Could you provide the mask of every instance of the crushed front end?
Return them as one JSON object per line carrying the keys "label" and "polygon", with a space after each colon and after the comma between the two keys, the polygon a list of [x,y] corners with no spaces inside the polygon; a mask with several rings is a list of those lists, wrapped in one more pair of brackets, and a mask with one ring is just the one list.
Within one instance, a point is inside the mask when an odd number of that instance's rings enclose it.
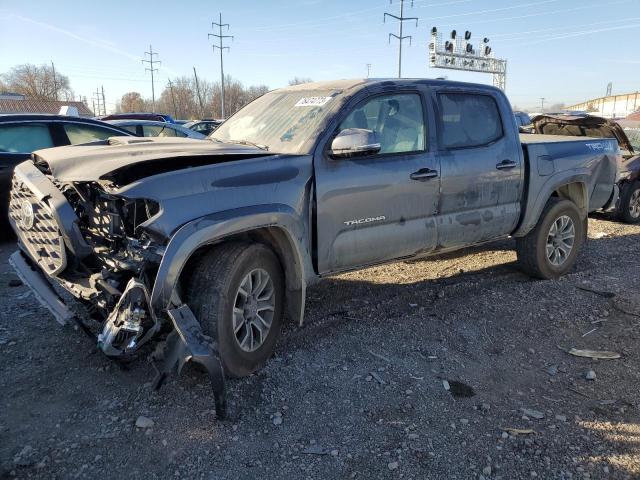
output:
{"label": "crushed front end", "polygon": [[[33,290],[38,300],[60,320],[69,320],[73,315],[56,294],[52,285],[59,285],[84,305],[86,313],[79,321],[96,336],[98,347],[108,356],[114,358],[130,357],[151,340],[160,336],[166,338],[164,364],[159,373],[163,377],[173,369],[191,360],[204,365],[209,372],[216,395],[216,405],[223,405],[224,376],[217,356],[207,338],[198,334],[199,324],[188,308],[178,300],[162,311],[154,311],[150,298],[168,240],[145,228],[162,211],[159,202],[151,199],[131,199],[115,193],[116,188],[103,180],[61,183],[52,176],[46,163],[29,161],[16,166],[10,195],[9,219],[18,239],[19,251],[12,258],[14,267],[20,276]],[[86,325],[89,318],[97,323]],[[178,318],[175,313],[179,308],[182,313]]]}
{"label": "crushed front end", "polygon": [[149,303],[149,295],[164,248],[162,241],[152,240],[140,227],[160,210],[158,203],[151,200],[121,198],[107,192],[104,186],[96,182],[73,182],[61,184],[47,174],[46,165],[25,162],[17,167],[14,174],[9,206],[9,219],[18,239],[19,247],[29,262],[38,267],[50,281],[55,282],[85,304],[92,318],[103,323],[98,338],[99,347],[108,355],[116,357],[133,353],[160,330],[161,323]]}

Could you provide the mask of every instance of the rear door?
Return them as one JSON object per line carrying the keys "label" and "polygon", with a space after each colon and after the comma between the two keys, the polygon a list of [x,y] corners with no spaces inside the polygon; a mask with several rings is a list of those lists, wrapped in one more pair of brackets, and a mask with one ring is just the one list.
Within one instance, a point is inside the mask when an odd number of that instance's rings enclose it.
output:
{"label": "rear door", "polygon": [[[480,91],[440,88],[435,91],[434,102],[437,108],[439,156],[441,171],[441,192],[438,219],[438,244],[440,249],[449,249],[492,239],[511,233],[519,220],[523,173],[522,156],[518,133],[505,98],[496,92],[485,90]],[[509,112],[509,117],[505,116],[501,112]]]}
{"label": "rear door", "polygon": [[317,234],[317,263],[320,274],[339,271],[434,250],[436,243],[435,215],[439,192],[439,167],[435,153],[431,151],[430,127],[423,96],[419,90],[409,90],[367,96],[345,112],[334,135],[347,128],[364,128],[376,132],[382,148],[378,154],[361,157],[334,159],[329,157],[330,138],[320,156],[315,158]]}

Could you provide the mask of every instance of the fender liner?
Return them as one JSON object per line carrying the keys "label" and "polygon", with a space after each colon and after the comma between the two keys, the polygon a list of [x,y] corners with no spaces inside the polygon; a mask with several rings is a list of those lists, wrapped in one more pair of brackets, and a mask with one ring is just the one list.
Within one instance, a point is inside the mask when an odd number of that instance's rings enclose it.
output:
{"label": "fender liner", "polygon": [[298,216],[292,208],[282,204],[270,204],[230,210],[209,215],[190,222],[178,229],[169,242],[161,261],[151,295],[151,304],[156,312],[168,310],[171,306],[173,293],[183,269],[191,255],[201,247],[219,242],[230,236],[263,228],[275,228],[284,233],[290,245],[290,258],[285,259],[289,265],[283,265],[286,273],[288,314],[299,323],[303,321],[307,280],[307,273],[313,271],[310,262],[310,255],[306,246],[306,222]]}

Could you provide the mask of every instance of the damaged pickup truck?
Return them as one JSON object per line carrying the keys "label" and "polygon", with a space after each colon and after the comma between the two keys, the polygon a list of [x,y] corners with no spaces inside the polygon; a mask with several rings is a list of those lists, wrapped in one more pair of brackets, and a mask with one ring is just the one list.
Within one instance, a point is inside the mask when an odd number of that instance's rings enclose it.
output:
{"label": "damaged pickup truck", "polygon": [[380,263],[431,255],[507,237],[515,238],[519,262],[525,272],[541,279],[556,278],[571,269],[585,240],[588,212],[615,204],[619,151],[615,140],[519,134],[508,102],[502,91],[488,86],[433,80],[364,80],[311,83],[273,91],[252,102],[219,127],[208,140],[117,138],[86,145],[41,150],[15,169],[9,214],[21,248],[12,257],[13,265],[42,301],[61,320],[71,317],[68,309],[52,292],[52,284],[62,287],[86,305],[98,322],[97,345],[110,357],[130,356],[154,339],[168,338],[173,342],[172,359],[219,358],[226,376],[246,377],[264,364],[273,353],[285,316],[302,324],[307,286],[319,278]]}

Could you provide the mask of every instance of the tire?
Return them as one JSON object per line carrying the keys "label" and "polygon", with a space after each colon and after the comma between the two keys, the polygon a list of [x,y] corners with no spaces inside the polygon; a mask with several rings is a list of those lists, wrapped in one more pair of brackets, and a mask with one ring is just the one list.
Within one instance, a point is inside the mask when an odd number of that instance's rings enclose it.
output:
{"label": "tire", "polygon": [[632,182],[626,182],[621,189],[618,205],[616,211],[616,215],[619,220],[625,223],[631,224],[635,224],[640,222],[640,195],[640,181],[636,180]]}
{"label": "tire", "polygon": [[[554,279],[563,275],[573,267],[586,240],[587,228],[587,221],[581,217],[580,211],[572,201],[553,197],[546,204],[534,229],[525,236],[516,239],[516,248],[518,260],[521,269],[530,276],[541,279]],[[569,218],[573,227],[574,236],[570,250],[565,255],[561,255],[562,249],[567,250],[568,239],[558,248],[553,247],[551,232],[552,227],[555,223],[557,228],[564,223],[564,218]],[[550,259],[554,252],[548,253],[547,246],[548,241],[552,243],[551,249],[557,253]]]}
{"label": "tire", "polygon": [[[284,277],[281,266],[275,254],[265,245],[234,242],[218,246],[200,258],[187,284],[186,300],[199,322],[204,332],[216,341],[221,361],[227,375],[231,377],[246,377],[262,367],[274,351],[282,326],[284,307]],[[265,305],[272,300],[250,301],[251,295],[243,296],[239,289],[243,284],[243,291],[251,289],[249,284],[243,283],[251,273],[251,280],[257,285],[264,282],[265,272],[271,282],[272,291],[267,281],[264,294],[272,293],[273,311],[265,310]],[[261,339],[258,328],[263,327],[271,316],[270,326]],[[249,320],[242,320],[245,316],[237,311],[248,312]],[[254,334],[249,341],[246,335]],[[234,323],[238,329],[236,334],[234,330]],[[261,298],[259,294],[254,297]]]}

